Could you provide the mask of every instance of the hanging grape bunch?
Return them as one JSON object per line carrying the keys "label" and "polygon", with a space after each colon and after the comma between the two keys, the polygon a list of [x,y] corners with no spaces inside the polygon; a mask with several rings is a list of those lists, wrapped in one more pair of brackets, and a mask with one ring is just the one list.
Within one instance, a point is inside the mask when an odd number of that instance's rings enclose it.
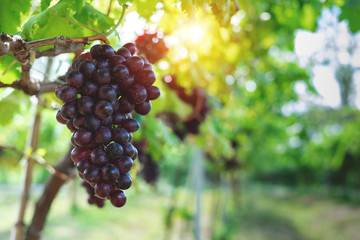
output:
{"label": "hanging grape bunch", "polygon": [[132,118],[131,112],[134,111],[142,116],[149,113],[151,109],[151,100],[157,99],[160,95],[160,89],[152,85],[156,78],[151,66],[146,58],[141,56],[134,56],[137,47],[132,43],[128,43],[116,51],[109,45],[95,45],[90,49],[90,53],[82,54],[78,59],[74,61],[66,78],[66,83],[57,87],[55,91],[56,95],[64,104],[58,112],[56,117],[59,122],[66,125],[72,133],[71,141],[75,147],[71,153],[72,160],[76,165],[79,176],[84,180],[83,185],[89,194],[88,203],[103,207],[105,199],[109,199],[114,207],[122,207],[126,201],[126,194],[122,191],[130,188],[132,181],[130,171],[137,156],[137,149],[131,144],[132,133],[138,130],[140,126],[138,121]]}
{"label": "hanging grape bunch", "polygon": [[155,63],[164,57],[168,51],[168,48],[167,48],[163,38],[163,34],[157,32],[153,33],[148,33],[146,30],[143,35],[141,35],[135,40],[136,46],[140,54],[144,54],[149,61],[149,62],[153,64]]}

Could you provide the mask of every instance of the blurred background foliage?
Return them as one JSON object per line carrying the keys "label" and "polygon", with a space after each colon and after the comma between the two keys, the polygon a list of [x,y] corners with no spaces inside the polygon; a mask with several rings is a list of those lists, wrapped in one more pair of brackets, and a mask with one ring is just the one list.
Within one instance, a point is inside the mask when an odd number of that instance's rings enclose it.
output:
{"label": "blurred background foliage", "polygon": [[[0,32],[20,35],[29,41],[62,35],[68,37],[80,37],[104,33],[114,27],[121,13],[121,4],[128,4],[124,22],[115,33],[109,36],[110,43],[116,48],[129,41],[134,41],[145,30],[162,34],[169,50],[165,56],[154,65],[158,80],[155,84],[162,90],[162,96],[153,103],[153,109],[147,117],[136,116],[143,126],[133,137],[137,140],[148,140],[147,152],[160,167],[160,182],[172,188],[172,199],[176,199],[180,187],[193,189],[191,178],[198,173],[194,168],[197,157],[196,152],[201,151],[205,161],[205,188],[215,189],[213,194],[224,194],[217,188],[230,189],[235,200],[229,208],[233,210],[239,208],[237,196],[248,190],[244,183],[278,184],[295,189],[331,189],[330,193],[340,192],[340,198],[359,203],[360,171],[360,105],[358,100],[360,93],[359,73],[360,69],[360,2],[356,0],[270,0],[239,0],[235,1],[221,0],[165,0],[159,1],[137,0],[133,1],[67,0],[15,1],[3,0],[0,10]],[[53,165],[66,150],[70,137],[70,132],[55,121],[56,108],[60,105],[53,93],[40,96],[40,100],[27,96],[16,90],[1,88],[0,93],[0,144],[24,149],[35,111],[41,112],[41,124],[38,154]],[[196,87],[204,90],[210,110],[204,121],[200,125],[199,133],[180,137],[160,114],[171,113],[183,120],[193,112],[192,108],[181,100],[161,79],[168,74],[176,76],[178,85],[189,93]],[[0,183],[20,183],[20,157],[9,150],[0,149]],[[313,36],[323,30],[327,33],[333,31],[332,35],[326,35],[320,52],[313,52],[307,55],[306,64],[302,64],[296,43],[301,31]],[[52,79],[65,73],[71,62],[72,55],[56,57],[50,72],[46,73],[43,67],[48,59],[39,59],[34,63],[33,77],[43,79],[45,74]],[[11,55],[0,56],[0,81],[10,83],[20,77],[20,66]],[[195,210],[182,208],[174,202],[165,213],[168,219],[166,227],[171,228],[171,219],[175,212],[185,221],[191,221]],[[321,75],[322,86],[316,85],[316,66],[328,66],[336,83],[332,86],[326,74]],[[213,232],[213,239],[231,239],[232,230],[220,224]],[[336,40],[342,25],[350,42],[342,53]],[[50,174],[44,168],[38,167],[34,175],[36,184],[44,182]],[[325,91],[334,94],[333,98],[340,98],[337,104],[329,104],[321,93]],[[337,56],[345,52],[351,61],[344,62]],[[310,39],[301,46],[309,46],[318,44]],[[139,170],[139,166],[132,171],[134,177]],[[113,5],[108,14],[109,2]],[[37,101],[43,103],[36,108]],[[231,213],[227,220],[231,222]]]}

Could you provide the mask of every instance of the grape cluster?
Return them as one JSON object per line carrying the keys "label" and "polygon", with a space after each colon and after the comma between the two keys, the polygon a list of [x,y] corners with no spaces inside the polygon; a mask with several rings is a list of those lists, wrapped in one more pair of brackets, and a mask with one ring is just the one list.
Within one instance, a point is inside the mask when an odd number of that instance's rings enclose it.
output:
{"label": "grape cluster", "polygon": [[180,139],[183,139],[187,133],[198,134],[200,125],[205,119],[210,109],[207,101],[207,97],[205,93],[201,88],[197,87],[193,88],[191,93],[188,95],[186,92],[186,90],[177,84],[175,75],[169,75],[171,74],[163,76],[162,80],[170,89],[174,91],[179,98],[184,102],[190,105],[193,109],[193,113],[185,119],[182,123],[185,130],[175,129],[174,128],[174,132],[178,135]]}
{"label": "grape cluster", "polygon": [[59,123],[65,124],[72,133],[71,141],[75,147],[71,153],[71,157],[77,168],[79,176],[84,180],[83,185],[89,193],[88,203],[103,207],[105,199],[109,199],[114,207],[122,207],[126,201],[126,197],[123,191],[129,188],[132,183],[132,178],[129,172],[137,155],[137,149],[131,144],[132,133],[138,130],[140,126],[138,121],[132,118],[131,112],[134,111],[139,114],[144,115],[148,114],[151,109],[151,100],[157,99],[161,93],[158,87],[152,85],[156,78],[151,66],[145,57],[135,56],[136,46],[132,43],[128,43],[116,51],[109,45],[93,45],[89,53],[82,54],[78,59],[74,61],[66,77],[66,83],[57,87],[55,91],[56,95],[64,104],[57,113],[56,117]]}
{"label": "grape cluster", "polygon": [[134,141],[133,145],[137,148],[138,152],[138,158],[141,165],[140,174],[143,179],[149,184],[153,185],[154,186],[157,182],[159,175],[160,172],[158,163],[153,160],[151,156],[151,155],[148,154],[146,150],[148,146],[148,142],[145,140],[142,140],[138,141]]}
{"label": "grape cluster", "polygon": [[168,51],[168,49],[164,41],[162,34],[161,34],[157,32],[153,33],[148,33],[146,30],[143,35],[137,36],[139,37],[135,40],[136,46],[140,54],[144,54],[149,61],[149,62],[154,64],[155,63],[164,57]]}

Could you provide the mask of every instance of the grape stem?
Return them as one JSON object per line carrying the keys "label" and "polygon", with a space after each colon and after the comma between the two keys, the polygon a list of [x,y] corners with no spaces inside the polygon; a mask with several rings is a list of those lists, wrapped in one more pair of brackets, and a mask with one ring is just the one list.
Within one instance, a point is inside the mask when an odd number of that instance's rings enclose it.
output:
{"label": "grape stem", "polygon": [[106,36],[108,36],[112,34],[120,25],[124,18],[126,10],[128,7],[128,5],[127,4],[123,4],[122,7],[122,12],[120,18],[116,24],[112,29],[105,33],[103,34]]}

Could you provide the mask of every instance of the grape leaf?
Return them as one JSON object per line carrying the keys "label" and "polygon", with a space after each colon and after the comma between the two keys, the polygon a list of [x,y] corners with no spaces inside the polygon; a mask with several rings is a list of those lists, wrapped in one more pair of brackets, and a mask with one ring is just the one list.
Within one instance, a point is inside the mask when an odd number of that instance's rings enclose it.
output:
{"label": "grape leaf", "polygon": [[18,94],[14,92],[5,98],[0,101],[0,115],[2,116],[0,119],[0,123],[2,126],[6,125],[10,123],[17,112],[19,112],[20,108],[19,99],[19,94]]}
{"label": "grape leaf", "polygon": [[21,17],[25,15],[29,12],[31,5],[31,0],[16,1],[10,0],[2,0],[1,2],[0,13],[0,32],[5,32],[9,34],[12,34],[16,32],[20,29],[21,23]]}
{"label": "grape leaf", "polygon": [[41,11],[43,11],[47,9],[49,7],[52,0],[41,0]]}
{"label": "grape leaf", "polygon": [[152,16],[156,9],[156,7],[157,1],[145,0],[137,0],[139,1],[135,1],[134,5],[135,5],[137,13],[142,17],[143,17],[148,20],[149,20],[151,16]]}

